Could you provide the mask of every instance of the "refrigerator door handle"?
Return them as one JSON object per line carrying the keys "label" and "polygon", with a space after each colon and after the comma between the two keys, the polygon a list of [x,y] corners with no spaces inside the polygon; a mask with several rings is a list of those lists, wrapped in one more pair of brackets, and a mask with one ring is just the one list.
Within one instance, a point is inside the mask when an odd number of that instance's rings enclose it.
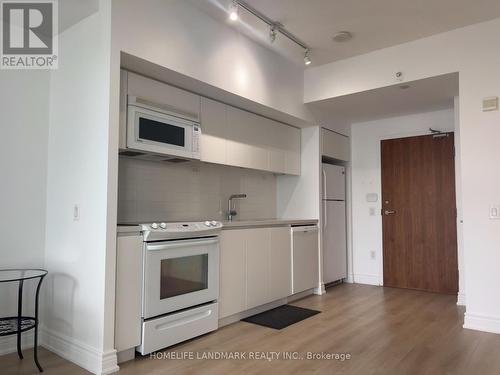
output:
{"label": "refrigerator door handle", "polygon": [[323,229],[325,230],[327,226],[327,201],[325,200],[323,200]]}
{"label": "refrigerator door handle", "polygon": [[326,173],[324,169],[322,167],[323,181],[323,193],[322,198],[324,199],[328,198],[326,196],[327,186],[326,177]]}

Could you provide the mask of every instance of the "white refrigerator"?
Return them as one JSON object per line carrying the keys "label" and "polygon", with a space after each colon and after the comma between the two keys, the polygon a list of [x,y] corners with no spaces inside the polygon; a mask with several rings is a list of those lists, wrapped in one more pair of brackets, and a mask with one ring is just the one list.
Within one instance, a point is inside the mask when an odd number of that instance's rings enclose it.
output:
{"label": "white refrigerator", "polygon": [[346,185],[345,178],[345,168],[343,167],[322,163],[323,179],[322,211],[323,215],[322,221],[323,257],[323,282],[327,284],[347,277],[347,254],[346,231],[346,215],[345,192]]}

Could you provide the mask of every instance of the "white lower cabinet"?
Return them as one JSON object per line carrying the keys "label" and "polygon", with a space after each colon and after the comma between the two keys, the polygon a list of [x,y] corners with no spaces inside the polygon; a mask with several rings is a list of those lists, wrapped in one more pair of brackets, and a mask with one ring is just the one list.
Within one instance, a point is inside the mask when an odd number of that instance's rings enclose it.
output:
{"label": "white lower cabinet", "polygon": [[229,316],[244,310],[246,305],[246,241],[245,230],[229,230],[221,232],[220,241],[220,250],[219,309],[219,317]]}
{"label": "white lower cabinet", "polygon": [[129,234],[119,235],[117,239],[116,278],[115,311],[115,349],[119,352],[133,348],[137,346],[141,343],[141,297],[142,275],[142,236],[138,234]]}
{"label": "white lower cabinet", "polygon": [[290,229],[286,227],[276,227],[274,228],[258,228],[227,230],[222,231],[220,247],[221,254],[220,277],[219,318],[223,318],[288,296],[290,291],[291,270],[290,251]]}
{"label": "white lower cabinet", "polygon": [[290,229],[288,228],[270,228],[270,236],[271,250],[269,256],[269,265],[270,269],[269,276],[269,300],[272,301],[282,298],[290,294],[291,266],[291,248]]}

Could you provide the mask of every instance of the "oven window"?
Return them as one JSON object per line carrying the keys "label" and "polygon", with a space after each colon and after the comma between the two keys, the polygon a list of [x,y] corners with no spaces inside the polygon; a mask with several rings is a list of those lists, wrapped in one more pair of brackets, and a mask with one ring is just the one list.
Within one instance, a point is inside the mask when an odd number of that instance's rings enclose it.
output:
{"label": "oven window", "polygon": [[139,117],[139,138],[142,139],[147,140],[173,145],[184,147],[185,145],[185,128],[164,123],[145,118]]}
{"label": "oven window", "polygon": [[208,288],[208,254],[202,254],[193,256],[165,259],[161,260],[160,300],[197,291],[203,290]]}

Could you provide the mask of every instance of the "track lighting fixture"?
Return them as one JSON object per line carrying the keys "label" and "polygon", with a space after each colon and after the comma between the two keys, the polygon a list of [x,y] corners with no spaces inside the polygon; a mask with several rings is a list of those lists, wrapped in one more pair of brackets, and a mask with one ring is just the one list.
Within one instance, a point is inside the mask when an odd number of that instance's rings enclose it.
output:
{"label": "track lighting fixture", "polygon": [[229,9],[229,19],[232,21],[237,21],[239,17],[238,11],[239,11],[238,7],[238,3],[235,1],[233,1]]}
{"label": "track lighting fixture", "polygon": [[228,10],[229,19],[233,22],[239,21],[239,11],[243,10],[247,14],[251,14],[269,26],[269,37],[270,43],[274,43],[279,33],[300,47],[305,50],[304,61],[305,65],[310,65],[312,61],[309,56],[309,46],[306,44],[293,34],[286,29],[281,23],[268,17],[254,8],[244,0],[232,0],[231,4]]}
{"label": "track lighting fixture", "polygon": [[276,30],[276,26],[275,25],[271,25],[270,28],[269,38],[271,43],[275,43],[274,42],[276,39],[277,34]]}
{"label": "track lighting fixture", "polygon": [[305,65],[310,65],[312,61],[311,60],[309,56],[309,49],[306,49],[305,52],[304,57],[304,61]]}

